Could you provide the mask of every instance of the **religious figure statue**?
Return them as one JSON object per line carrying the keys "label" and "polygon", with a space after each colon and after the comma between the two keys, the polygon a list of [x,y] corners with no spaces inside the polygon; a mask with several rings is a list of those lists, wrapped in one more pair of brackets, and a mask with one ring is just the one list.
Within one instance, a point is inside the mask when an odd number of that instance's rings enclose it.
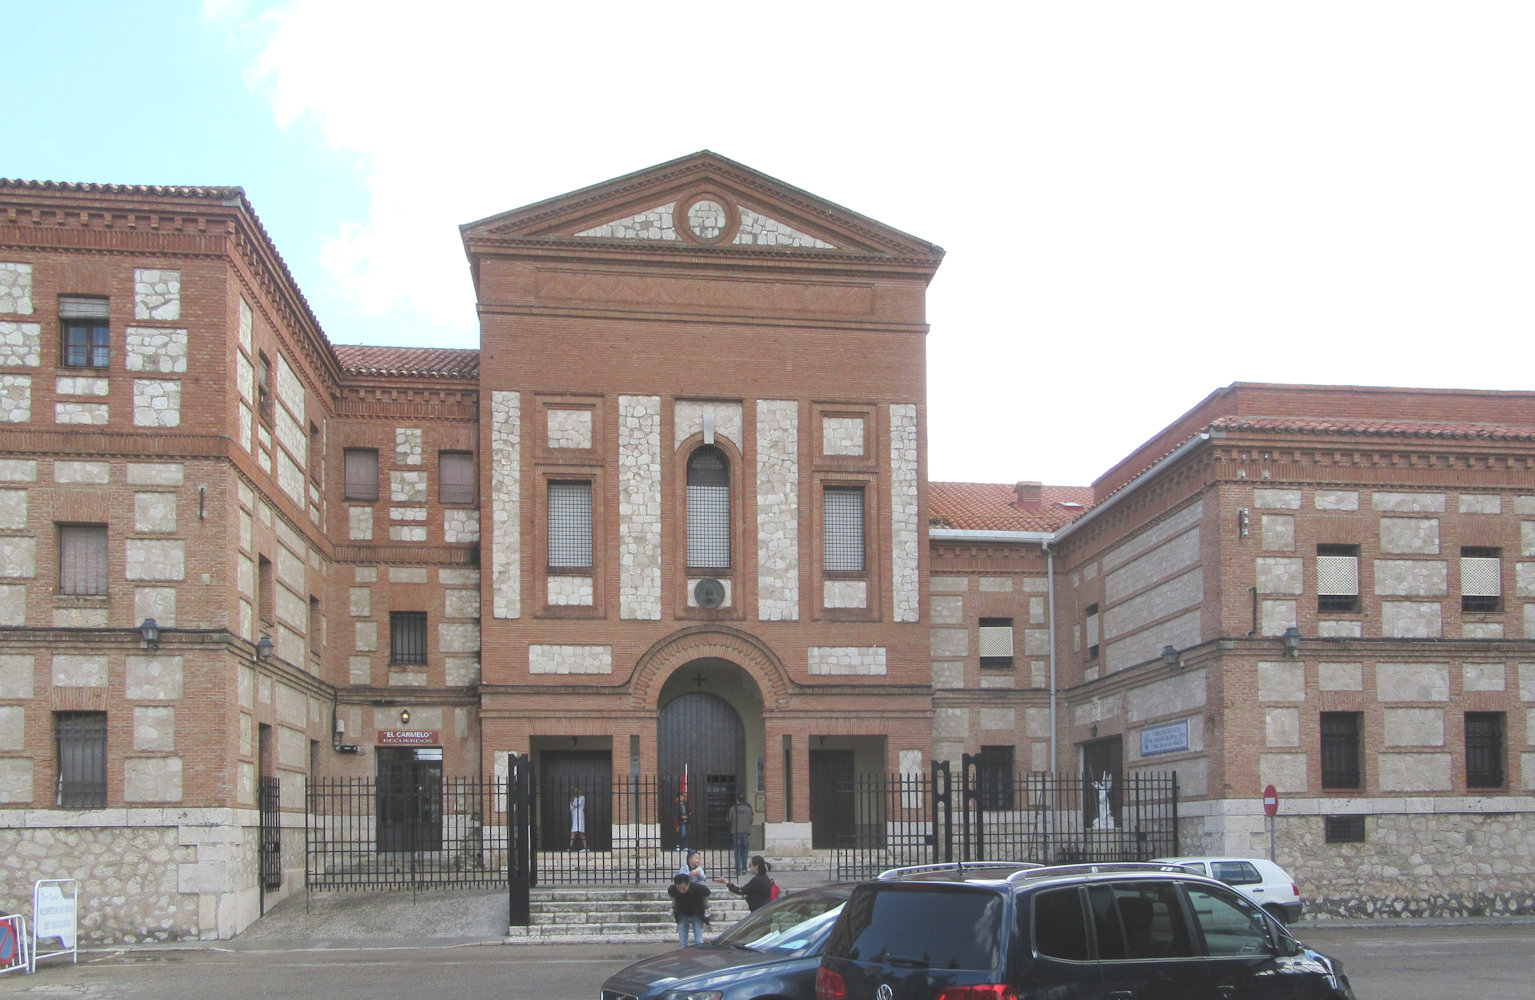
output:
{"label": "religious figure statue", "polygon": [[1097,817],[1091,826],[1095,829],[1111,830],[1116,827],[1109,803],[1109,797],[1113,779],[1110,772],[1104,771],[1099,780],[1092,781],[1093,787],[1097,790],[1098,798],[1098,804]]}

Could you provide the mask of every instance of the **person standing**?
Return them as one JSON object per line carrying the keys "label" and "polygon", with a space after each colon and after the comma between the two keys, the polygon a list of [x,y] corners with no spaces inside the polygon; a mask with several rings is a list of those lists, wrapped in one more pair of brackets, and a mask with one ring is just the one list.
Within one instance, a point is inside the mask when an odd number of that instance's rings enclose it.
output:
{"label": "person standing", "polygon": [[587,848],[585,826],[585,798],[579,786],[574,786],[572,792],[569,806],[570,818],[570,837],[569,850],[576,851],[578,839],[581,853],[587,853]]}
{"label": "person standing", "polygon": [[740,875],[746,873],[748,866],[749,843],[754,817],[753,809],[746,801],[744,795],[738,795],[736,801],[727,812],[727,822],[733,845],[735,874]]}
{"label": "person standing", "polygon": [[752,878],[743,885],[727,882],[726,887],[732,893],[743,895],[750,911],[754,911],[771,900],[772,896],[773,880],[769,877],[770,865],[761,855],[755,855],[750,858],[749,867],[753,874]]}
{"label": "person standing", "polygon": [[706,884],[693,882],[687,874],[680,873],[674,876],[673,884],[668,887],[668,894],[671,898],[672,912],[677,924],[680,945],[686,948],[689,944],[689,934],[691,930],[694,945],[704,944],[704,926],[707,903],[710,891]]}
{"label": "person standing", "polygon": [[678,846],[682,851],[687,852],[689,832],[690,809],[685,790],[676,796],[673,807],[674,828],[678,831]]}

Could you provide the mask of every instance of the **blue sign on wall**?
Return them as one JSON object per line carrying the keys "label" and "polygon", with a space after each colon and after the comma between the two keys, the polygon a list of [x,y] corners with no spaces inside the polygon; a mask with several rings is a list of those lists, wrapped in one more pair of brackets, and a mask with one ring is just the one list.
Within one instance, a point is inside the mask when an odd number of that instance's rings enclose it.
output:
{"label": "blue sign on wall", "polygon": [[1176,722],[1146,727],[1141,730],[1141,757],[1162,753],[1187,750],[1189,746],[1189,737],[1188,720],[1184,719]]}

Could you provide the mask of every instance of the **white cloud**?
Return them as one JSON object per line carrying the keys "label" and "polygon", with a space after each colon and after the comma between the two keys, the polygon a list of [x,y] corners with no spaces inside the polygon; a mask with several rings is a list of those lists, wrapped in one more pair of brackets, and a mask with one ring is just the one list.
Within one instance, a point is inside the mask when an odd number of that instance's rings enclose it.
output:
{"label": "white cloud", "polygon": [[350,4],[297,0],[274,7],[229,6],[215,14],[259,39],[255,72],[279,122],[306,122],[365,164],[371,202],[365,218],[326,220],[325,268],[372,330],[411,342],[474,343],[473,298],[456,226],[707,147],[949,249],[930,294],[930,473],[936,478],[1086,482],[1214,388],[1238,380],[1511,386],[1525,376],[1506,360],[1530,335],[1534,152],[1529,124],[1535,72],[1526,56],[1534,15],[1524,4],[1292,3],[1280,8],[1228,3],[951,5],[783,3],[772,5]]}

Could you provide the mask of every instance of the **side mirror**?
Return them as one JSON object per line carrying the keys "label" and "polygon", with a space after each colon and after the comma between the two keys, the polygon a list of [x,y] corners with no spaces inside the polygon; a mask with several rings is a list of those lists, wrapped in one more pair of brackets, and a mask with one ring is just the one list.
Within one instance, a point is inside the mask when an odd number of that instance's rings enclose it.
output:
{"label": "side mirror", "polygon": [[1293,957],[1301,955],[1304,951],[1304,946],[1295,938],[1287,932],[1281,931],[1279,935],[1279,952],[1282,957]]}

